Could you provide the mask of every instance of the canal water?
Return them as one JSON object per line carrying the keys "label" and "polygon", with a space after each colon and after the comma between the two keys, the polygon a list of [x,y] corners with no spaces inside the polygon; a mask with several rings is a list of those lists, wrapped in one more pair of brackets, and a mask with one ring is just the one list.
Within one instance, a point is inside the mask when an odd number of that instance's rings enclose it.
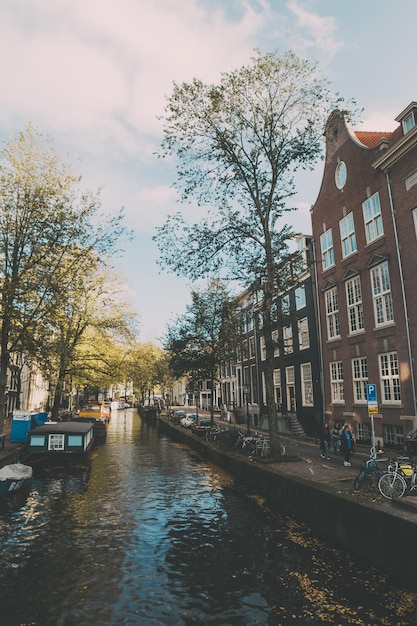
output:
{"label": "canal water", "polygon": [[124,624],[145,626],[214,625],[315,625],[408,626],[416,623],[417,595],[394,586],[381,574],[329,545],[300,522],[269,508],[265,501],[235,484],[231,477],[158,432],[155,426],[143,423],[134,409],[112,415],[106,444],[95,450],[90,468],[67,475],[43,475],[35,478],[32,491],[26,498],[3,502],[0,511],[0,626],[35,625],[112,625]]}

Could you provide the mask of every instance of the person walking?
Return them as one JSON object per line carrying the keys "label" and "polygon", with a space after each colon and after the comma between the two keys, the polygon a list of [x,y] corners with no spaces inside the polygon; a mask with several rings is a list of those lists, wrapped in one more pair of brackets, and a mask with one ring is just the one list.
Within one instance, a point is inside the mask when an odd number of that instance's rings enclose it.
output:
{"label": "person walking", "polygon": [[330,430],[328,425],[326,422],[321,425],[320,434],[320,440],[321,458],[326,459],[330,459],[329,453],[331,436],[330,435]]}
{"label": "person walking", "polygon": [[352,433],[349,424],[345,424],[341,432],[341,451],[344,456],[344,466],[351,466],[350,459],[351,455],[354,450],[354,442]]}
{"label": "person walking", "polygon": [[340,452],[340,433],[341,427],[339,422],[336,422],[331,430],[331,440],[333,448],[333,450],[335,454],[339,454]]}

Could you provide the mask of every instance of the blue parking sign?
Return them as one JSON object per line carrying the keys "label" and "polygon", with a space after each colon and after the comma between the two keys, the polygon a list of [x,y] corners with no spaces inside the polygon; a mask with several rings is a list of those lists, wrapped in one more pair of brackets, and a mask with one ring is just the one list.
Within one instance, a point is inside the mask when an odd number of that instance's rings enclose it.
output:
{"label": "blue parking sign", "polygon": [[377,389],[375,384],[367,384],[367,397],[368,403],[376,403],[377,401]]}

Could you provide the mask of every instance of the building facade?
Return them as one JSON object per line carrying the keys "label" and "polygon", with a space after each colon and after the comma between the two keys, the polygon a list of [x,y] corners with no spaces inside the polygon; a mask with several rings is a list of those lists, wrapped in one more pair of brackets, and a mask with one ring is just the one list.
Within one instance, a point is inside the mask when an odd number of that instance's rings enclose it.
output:
{"label": "building facade", "polygon": [[[371,424],[373,420],[378,445],[402,446],[404,435],[417,425],[414,358],[417,348],[417,265],[417,103],[413,102],[397,117],[398,127],[392,132],[373,132],[355,131],[350,125],[346,114],[336,110],[329,118],[325,129],[326,155],[321,189],[311,212],[316,264],[314,276],[318,314],[324,405],[324,419],[333,423],[350,423],[358,440],[366,442],[371,440]],[[377,386],[377,407],[370,409],[367,396],[367,384]]]}
{"label": "building facade", "polygon": [[[277,295],[278,307],[284,307],[288,312],[288,321],[285,326],[277,324],[274,333],[275,346],[274,363],[274,392],[276,408],[278,413],[280,430],[316,435],[323,413],[317,328],[315,313],[313,285],[309,255],[311,236],[301,236],[297,241],[299,250],[304,256],[304,268],[297,278],[297,284],[286,293]],[[222,398],[225,405],[224,410],[233,411],[236,420],[241,423],[249,422],[252,427],[267,426],[266,391],[265,382],[266,354],[261,315],[262,293],[248,290],[241,294],[239,298],[240,314],[243,320],[243,340],[235,360],[222,364],[220,381]]]}

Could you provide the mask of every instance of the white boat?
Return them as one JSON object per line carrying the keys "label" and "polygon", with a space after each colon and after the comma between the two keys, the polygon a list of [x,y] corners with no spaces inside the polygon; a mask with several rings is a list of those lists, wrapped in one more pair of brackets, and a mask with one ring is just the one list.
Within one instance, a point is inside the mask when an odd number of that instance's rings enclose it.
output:
{"label": "white boat", "polygon": [[0,469],[0,497],[21,490],[28,489],[31,485],[33,471],[31,466],[25,465],[18,462],[18,463],[6,465]]}

